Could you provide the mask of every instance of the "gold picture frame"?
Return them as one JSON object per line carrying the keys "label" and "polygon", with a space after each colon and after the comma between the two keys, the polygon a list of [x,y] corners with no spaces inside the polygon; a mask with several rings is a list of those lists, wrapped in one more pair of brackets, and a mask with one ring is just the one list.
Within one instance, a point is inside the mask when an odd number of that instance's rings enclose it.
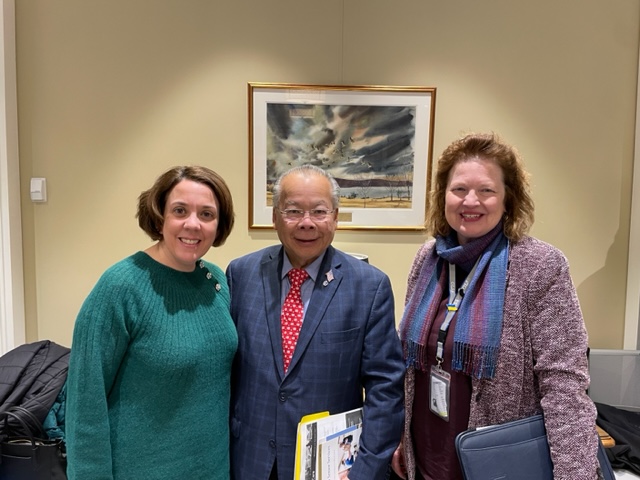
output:
{"label": "gold picture frame", "polygon": [[323,85],[276,83],[248,83],[249,135],[249,229],[272,229],[271,187],[278,175],[296,165],[311,163],[329,171],[341,187],[341,195],[338,228],[348,230],[423,230],[431,181],[436,88],[413,86]]}

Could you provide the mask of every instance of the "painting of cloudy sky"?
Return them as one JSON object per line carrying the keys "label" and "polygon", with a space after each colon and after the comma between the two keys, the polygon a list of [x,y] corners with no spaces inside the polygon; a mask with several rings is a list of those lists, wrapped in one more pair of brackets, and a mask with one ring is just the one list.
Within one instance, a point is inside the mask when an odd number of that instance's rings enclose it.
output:
{"label": "painting of cloudy sky", "polygon": [[415,122],[415,106],[393,106],[323,105],[268,103],[267,108],[267,181],[268,188],[281,173],[294,166],[305,164],[312,164],[327,170],[335,177],[345,196],[345,190],[366,184],[371,187],[367,191],[371,197],[388,195],[390,183],[404,187],[403,191],[410,192],[413,181]]}

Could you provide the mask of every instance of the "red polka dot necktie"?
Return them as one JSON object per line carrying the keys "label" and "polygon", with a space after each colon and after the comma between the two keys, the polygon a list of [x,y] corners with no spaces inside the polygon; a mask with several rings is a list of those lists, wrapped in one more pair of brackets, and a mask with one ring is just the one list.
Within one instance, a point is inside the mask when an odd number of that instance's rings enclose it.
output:
{"label": "red polka dot necktie", "polygon": [[293,268],[288,273],[290,285],[290,289],[286,297],[282,308],[281,319],[282,340],[283,352],[284,370],[286,373],[294,351],[302,324],[304,308],[301,296],[301,285],[309,276],[305,270]]}

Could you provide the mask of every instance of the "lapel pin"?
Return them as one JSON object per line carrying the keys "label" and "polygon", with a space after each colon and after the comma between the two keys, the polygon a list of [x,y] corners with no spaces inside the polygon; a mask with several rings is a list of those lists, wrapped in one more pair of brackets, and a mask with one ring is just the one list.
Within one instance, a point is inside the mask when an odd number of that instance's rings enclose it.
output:
{"label": "lapel pin", "polygon": [[322,283],[324,284],[322,285],[326,287],[330,282],[334,280],[334,276],[332,271],[330,269],[326,274],[326,280]]}

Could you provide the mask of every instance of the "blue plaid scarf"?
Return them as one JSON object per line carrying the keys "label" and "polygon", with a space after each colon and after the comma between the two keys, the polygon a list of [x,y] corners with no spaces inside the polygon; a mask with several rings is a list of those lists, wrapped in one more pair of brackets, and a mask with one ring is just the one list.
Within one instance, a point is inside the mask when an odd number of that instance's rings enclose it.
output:
{"label": "blue plaid scarf", "polygon": [[472,240],[464,245],[459,245],[455,231],[446,237],[436,237],[436,247],[431,257],[426,259],[419,274],[413,293],[406,305],[400,328],[407,366],[412,365],[421,370],[425,370],[426,341],[444,294],[448,287],[446,262],[459,266],[469,272],[478,258],[480,258],[475,274],[469,284],[458,310],[454,336],[453,369],[478,378],[494,378],[501,333],[509,247],[508,240],[503,234],[503,227],[501,221],[494,229],[482,237]]}

